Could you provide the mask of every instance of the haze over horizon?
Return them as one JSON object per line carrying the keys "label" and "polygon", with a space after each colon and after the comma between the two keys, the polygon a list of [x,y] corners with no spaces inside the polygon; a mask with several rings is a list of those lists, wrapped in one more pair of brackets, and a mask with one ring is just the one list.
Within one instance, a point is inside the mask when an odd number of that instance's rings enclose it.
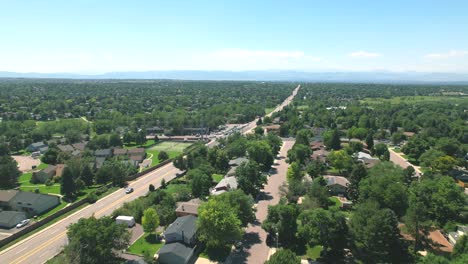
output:
{"label": "haze over horizon", "polygon": [[67,2],[42,0],[31,2],[27,1],[1,2],[0,33],[4,39],[0,53],[0,71],[16,72],[98,74],[113,72],[169,71],[177,70],[208,71],[259,71],[272,70],[310,72],[411,72],[468,73],[468,36],[466,32],[468,3],[460,1],[407,1],[399,0],[388,2],[363,0],[357,1],[256,1],[180,1],[176,3],[164,1],[91,1]]}

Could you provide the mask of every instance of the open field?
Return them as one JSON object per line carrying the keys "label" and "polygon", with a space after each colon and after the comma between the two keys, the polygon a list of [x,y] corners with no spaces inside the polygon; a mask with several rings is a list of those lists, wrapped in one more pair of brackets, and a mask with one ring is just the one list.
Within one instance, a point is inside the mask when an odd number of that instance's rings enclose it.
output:
{"label": "open field", "polygon": [[146,149],[147,154],[147,158],[151,158],[152,162],[151,166],[154,166],[160,163],[159,158],[158,160],[158,155],[161,151],[165,151],[169,156],[169,158],[173,158],[177,156],[182,153],[183,153],[184,149],[191,145],[193,143],[177,142],[173,142],[163,141],[151,147]]}
{"label": "open field", "polygon": [[462,103],[466,103],[468,97],[456,96],[398,96],[387,99],[385,98],[366,98],[359,101],[362,103],[371,105],[387,103],[394,104],[406,103],[409,104],[413,103],[434,102],[441,102]]}

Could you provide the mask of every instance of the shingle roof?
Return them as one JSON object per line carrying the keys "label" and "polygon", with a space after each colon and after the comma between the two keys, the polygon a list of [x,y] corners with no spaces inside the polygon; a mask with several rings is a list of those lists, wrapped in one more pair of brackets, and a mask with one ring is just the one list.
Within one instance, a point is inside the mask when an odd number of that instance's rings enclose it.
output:
{"label": "shingle roof", "polygon": [[19,191],[15,190],[0,190],[0,202],[4,202],[8,203]]}
{"label": "shingle roof", "polygon": [[17,195],[12,199],[12,203],[22,205],[20,206],[25,206],[29,207],[36,208],[36,204],[37,205],[45,203],[49,203],[50,200],[58,201],[60,199],[56,196],[41,194],[39,194],[31,192],[25,192],[21,191],[17,193]]}
{"label": "shingle roof", "polygon": [[193,249],[184,245],[185,244],[177,243],[171,243],[169,244],[165,244],[158,252],[158,261],[159,263],[168,264],[186,264],[192,256],[193,254]]}
{"label": "shingle roof", "polygon": [[24,212],[10,211],[0,211],[0,223],[3,223],[4,225],[10,223],[11,219],[12,220],[19,215],[22,216],[23,219],[26,219],[26,216]]}
{"label": "shingle roof", "polygon": [[324,176],[323,178],[327,181],[327,185],[332,185],[337,184],[346,187],[349,183],[348,179],[344,178],[346,177],[338,176]]}
{"label": "shingle roof", "polygon": [[198,199],[189,201],[180,203],[176,210],[176,214],[177,212],[182,213],[186,213],[194,215],[198,215],[198,211],[197,211],[201,203],[202,202]]}
{"label": "shingle roof", "polygon": [[238,185],[237,180],[235,177],[224,177],[215,187],[215,189],[223,187],[225,187],[229,186],[229,189],[237,189]]}
{"label": "shingle roof", "polygon": [[183,237],[187,238],[190,240],[195,236],[197,228],[196,225],[196,217],[192,215],[178,217],[164,232],[165,235],[173,233],[177,233],[183,235]]}
{"label": "shingle roof", "polygon": [[128,150],[127,149],[119,148],[115,148],[113,152],[115,156],[116,155],[126,155]]}
{"label": "shingle roof", "polygon": [[99,149],[95,151],[95,155],[98,156],[110,156],[111,154],[111,149]]}
{"label": "shingle roof", "polygon": [[145,149],[143,148],[132,148],[134,149],[129,149],[128,152],[130,155],[135,154],[141,154],[145,153]]}

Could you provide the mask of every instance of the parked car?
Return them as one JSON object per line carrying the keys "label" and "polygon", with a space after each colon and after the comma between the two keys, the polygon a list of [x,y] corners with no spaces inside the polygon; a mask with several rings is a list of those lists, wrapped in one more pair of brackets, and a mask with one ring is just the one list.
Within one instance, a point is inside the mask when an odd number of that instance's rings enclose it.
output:
{"label": "parked car", "polygon": [[125,194],[129,194],[133,192],[135,190],[131,187],[129,188],[127,188],[125,192],[127,193]]}
{"label": "parked car", "polygon": [[20,228],[26,226],[30,221],[30,219],[26,219],[24,220],[23,220],[15,226],[18,228]]}

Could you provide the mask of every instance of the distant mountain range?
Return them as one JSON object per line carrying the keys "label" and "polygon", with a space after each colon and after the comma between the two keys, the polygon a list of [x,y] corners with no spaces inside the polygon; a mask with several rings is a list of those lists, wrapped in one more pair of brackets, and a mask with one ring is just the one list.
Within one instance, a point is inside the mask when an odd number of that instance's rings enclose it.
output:
{"label": "distant mountain range", "polygon": [[165,79],[188,80],[235,80],[272,81],[292,81],[315,82],[372,82],[395,83],[459,83],[468,84],[468,73],[431,73],[409,72],[388,72],[384,71],[366,72],[316,72],[271,70],[269,71],[188,71],[156,71],[134,72],[111,72],[102,74],[92,75],[69,73],[21,73],[0,71],[0,78],[50,78],[73,79]]}

